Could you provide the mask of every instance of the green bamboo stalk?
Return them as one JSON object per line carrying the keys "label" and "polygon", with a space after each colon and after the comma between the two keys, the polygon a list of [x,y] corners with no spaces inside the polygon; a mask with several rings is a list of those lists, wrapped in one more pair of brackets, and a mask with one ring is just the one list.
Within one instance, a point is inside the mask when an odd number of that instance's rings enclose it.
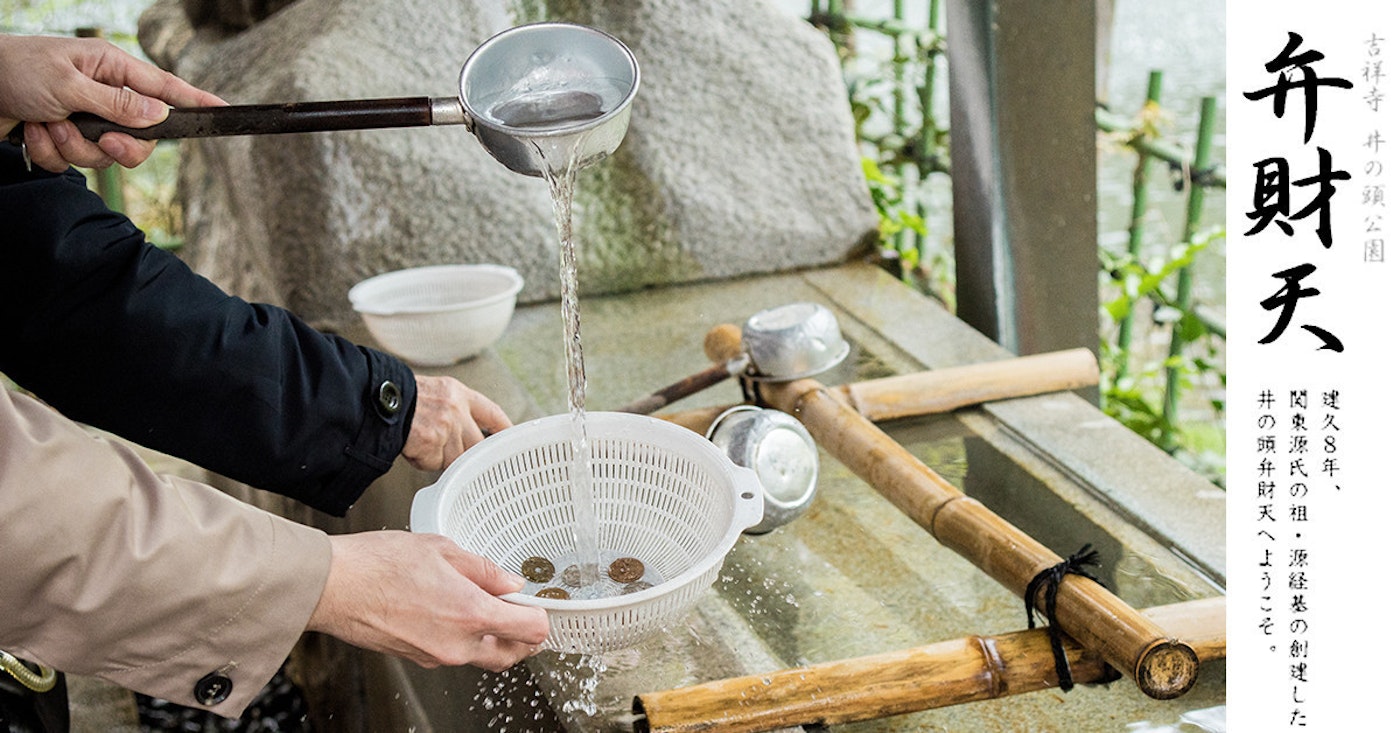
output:
{"label": "green bamboo stalk", "polygon": [[[1181,355],[1185,344],[1181,332],[1181,325],[1179,321],[1173,325],[1164,393],[1163,415],[1168,434],[1165,438],[1167,449],[1176,448],[1178,406],[1180,398],[1180,368],[1169,364]],[[1216,118],[1217,100],[1213,97],[1202,98],[1193,166],[1196,171],[1209,166]],[[1183,241],[1191,241],[1198,229],[1204,201],[1204,186],[1190,185],[1188,196],[1187,211]],[[1192,267],[1188,265],[1179,270],[1174,305],[1182,315],[1191,312],[1193,305],[1192,291],[1193,283]]]}
{"label": "green bamboo stalk", "polygon": [[[924,77],[922,86],[919,90],[920,114],[919,137],[915,145],[919,177],[923,180],[933,173],[937,139],[937,129],[934,105],[935,98],[936,68],[933,52],[924,57]],[[928,30],[939,36],[941,14],[941,0],[929,0]],[[920,263],[926,262],[928,243],[926,234],[915,232],[914,241]],[[927,221],[929,214],[927,205],[921,197],[916,203],[916,213],[922,221]]]}
{"label": "green bamboo stalk", "polygon": [[[1148,173],[1154,156],[1141,149],[1136,149],[1138,161],[1134,171],[1132,190],[1133,194],[1127,251],[1129,261],[1138,262],[1145,226],[1144,220],[1148,205]],[[1118,350],[1115,361],[1115,379],[1120,379],[1128,372],[1135,319],[1135,306],[1128,308],[1118,326],[1117,342]],[[1150,71],[1144,109],[1151,111],[1160,104],[1163,73],[1159,70]]]}
{"label": "green bamboo stalk", "polygon": [[[934,171],[933,162],[936,156],[937,130],[934,107],[935,99],[934,93],[936,78],[936,69],[932,52],[931,53],[925,60],[924,81],[920,96],[921,135],[917,148],[921,176],[926,177]],[[940,38],[941,0],[930,0],[929,6],[928,29]]]}
{"label": "green bamboo stalk", "polygon": [[[892,98],[892,133],[898,139],[904,139],[908,128],[907,93],[907,72],[909,64],[913,63],[913,55],[908,52],[909,38],[905,33],[888,34],[891,42],[893,87]],[[898,234],[896,251],[900,259],[900,270],[902,278],[907,284],[912,284],[909,270],[902,254],[908,247],[919,248],[919,234],[903,228]],[[904,198],[917,189],[918,180],[917,173],[909,162],[895,163],[899,175],[900,185]],[[903,0],[892,0],[892,23],[903,26],[905,14],[905,5]]]}
{"label": "green bamboo stalk", "polygon": [[[906,53],[906,46],[908,38],[904,33],[892,36],[893,110],[893,130],[896,135],[903,136],[905,127],[906,116],[905,103],[906,65],[910,63],[911,55]],[[893,0],[892,12],[895,21],[902,23],[904,19],[904,0]]]}
{"label": "green bamboo stalk", "polygon": [[887,19],[848,17],[843,20],[852,27],[879,33],[893,37],[916,34],[921,30],[898,19]]}

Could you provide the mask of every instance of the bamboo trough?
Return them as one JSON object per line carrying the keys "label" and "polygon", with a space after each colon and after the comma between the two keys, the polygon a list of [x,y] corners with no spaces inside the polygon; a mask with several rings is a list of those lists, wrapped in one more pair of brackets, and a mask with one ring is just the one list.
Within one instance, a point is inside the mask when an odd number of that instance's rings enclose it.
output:
{"label": "bamboo trough", "polygon": [[[633,701],[634,730],[655,733],[693,733],[698,732],[753,733],[801,725],[851,723],[1054,688],[1058,683],[1047,630],[1043,628],[990,636],[973,636],[903,650],[761,674],[720,680],[688,687],[639,695]],[[1142,610],[1141,614],[1193,646],[1202,661],[1225,658],[1225,598],[1217,597]],[[1087,683],[1109,681],[1114,677],[1102,658],[1071,639],[1063,646],[1075,680]]]}
{"label": "bamboo trough", "polygon": [[[1090,386],[1098,382],[1098,363],[1092,352],[1083,348],[921,372],[827,388],[812,378],[783,382],[749,382],[747,391],[758,402],[794,415],[824,448],[945,545],[1020,596],[1039,572],[1062,562],[1057,555],[937,474],[876,426],[873,421],[945,412],[990,401]],[[1056,618],[1061,628],[1086,648],[1131,679],[1145,694],[1156,699],[1172,699],[1188,692],[1196,680],[1199,658],[1191,646],[1167,635],[1162,629],[1092,579],[1070,574],[1059,588]],[[705,335],[705,354],[717,365],[733,362],[743,349],[737,327],[721,324]],[[727,405],[661,416],[703,434]],[[1044,612],[1043,593],[1035,603]]]}
{"label": "bamboo trough", "polygon": [[[1020,596],[1039,572],[1060,563],[1062,558],[952,485],[873,424],[835,391],[811,379],[756,385],[760,402],[795,416],[825,449],[945,545]],[[1072,574],[1065,577],[1058,591],[1057,620],[1064,632],[1128,677],[1147,695],[1156,699],[1172,699],[1186,693],[1196,681],[1199,659],[1192,647],[1174,638],[1101,585],[1088,578]],[[1044,612],[1044,595],[1035,598],[1037,607]]]}

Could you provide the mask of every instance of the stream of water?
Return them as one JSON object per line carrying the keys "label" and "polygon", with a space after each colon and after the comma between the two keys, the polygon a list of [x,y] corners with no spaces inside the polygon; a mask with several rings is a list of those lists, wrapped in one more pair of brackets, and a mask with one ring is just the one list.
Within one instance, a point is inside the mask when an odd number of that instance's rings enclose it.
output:
{"label": "stream of water", "polygon": [[579,583],[584,590],[595,586],[599,579],[598,527],[593,494],[591,447],[587,430],[586,407],[586,373],[583,350],[577,274],[578,256],[572,229],[572,204],[578,168],[577,144],[568,151],[567,159],[560,165],[541,154],[546,180],[549,185],[560,243],[561,316],[568,388],[568,399],[572,425],[572,461],[569,480],[575,519],[573,530]]}

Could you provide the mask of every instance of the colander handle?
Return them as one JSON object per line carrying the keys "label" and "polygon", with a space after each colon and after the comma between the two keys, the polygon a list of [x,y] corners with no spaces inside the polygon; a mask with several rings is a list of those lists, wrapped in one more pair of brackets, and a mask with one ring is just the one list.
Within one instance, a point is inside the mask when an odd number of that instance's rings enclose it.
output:
{"label": "colander handle", "polygon": [[763,520],[765,503],[763,486],[756,472],[750,468],[733,465],[731,469],[735,480],[736,490],[736,516],[740,529],[746,529],[754,526]]}
{"label": "colander handle", "polygon": [[411,504],[410,515],[410,529],[414,532],[440,534],[441,530],[437,508],[442,490],[442,486],[440,482],[418,490],[415,494]]}

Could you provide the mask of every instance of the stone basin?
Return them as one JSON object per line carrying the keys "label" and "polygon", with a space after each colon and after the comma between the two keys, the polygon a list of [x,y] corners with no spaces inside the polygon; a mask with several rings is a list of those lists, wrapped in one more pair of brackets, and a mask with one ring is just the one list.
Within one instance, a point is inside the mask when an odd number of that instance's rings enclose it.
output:
{"label": "stone basin", "polygon": [[[715,586],[683,622],[638,647],[590,659],[545,652],[502,676],[466,668],[429,670],[328,642],[311,646],[313,699],[334,707],[341,724],[361,717],[368,730],[631,731],[633,696],[713,680],[891,651],[974,635],[1000,634],[1026,628],[1021,599],[928,534],[823,450],[817,499],[805,516],[768,534],[740,538]],[[1098,577],[1128,603],[1140,608],[1221,594],[1224,586],[1224,493],[1113,421],[1077,394],[1063,392],[882,424],[886,432],[945,477],[1063,557],[1090,542],[1103,556]],[[582,318],[590,410],[613,408],[708,366],[700,344],[708,328],[720,323],[741,323],[756,310],[797,301],[819,302],[834,311],[854,352],[841,367],[818,378],[830,384],[1004,358],[1011,356],[936,305],[869,264],[846,266],[584,299]],[[1195,688],[1175,701],[1153,701],[1127,681],[1040,692],[839,726],[842,731],[982,730],[1121,731],[1138,722],[1172,726],[1185,714],[1225,704],[1224,662],[1203,662]],[[442,370],[495,398],[517,422],[567,410],[558,304],[522,306],[493,351]],[[406,527],[412,493],[436,478],[399,463],[333,531]],[[662,412],[742,402],[736,382],[689,397]]]}

